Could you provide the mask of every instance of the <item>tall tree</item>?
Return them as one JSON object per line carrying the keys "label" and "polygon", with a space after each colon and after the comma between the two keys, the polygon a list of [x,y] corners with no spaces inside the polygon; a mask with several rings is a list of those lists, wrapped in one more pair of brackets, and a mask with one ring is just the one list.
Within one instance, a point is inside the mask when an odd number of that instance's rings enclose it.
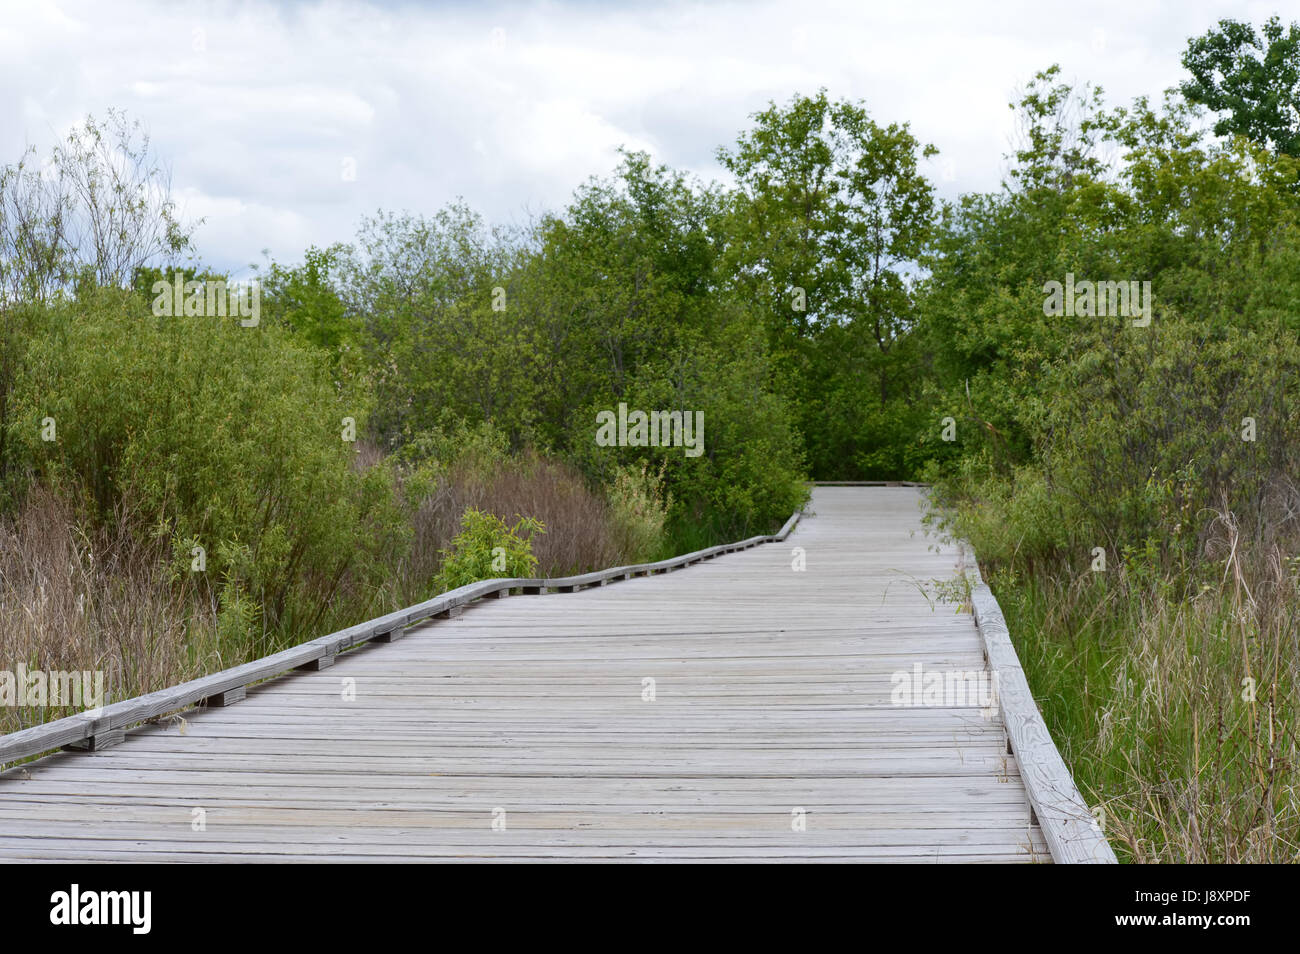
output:
{"label": "tall tree", "polygon": [[1252,25],[1230,19],[1220,20],[1218,28],[1190,41],[1181,61],[1194,77],[1179,87],[1188,100],[1226,114],[1217,121],[1214,130],[1217,135],[1241,134],[1280,153],[1300,156],[1300,24],[1293,23],[1285,29],[1277,16],[1271,17],[1257,32]]}
{"label": "tall tree", "polygon": [[900,462],[860,461],[896,422],[889,406],[906,392],[911,358],[899,346],[912,322],[912,289],[916,262],[929,240],[936,212],[932,185],[919,169],[920,160],[937,154],[935,147],[918,143],[906,124],[881,125],[872,120],[862,104],[850,101],[831,102],[823,89],[814,96],[797,96],[784,106],[773,105],[754,116],[754,126],[740,137],[734,150],[719,150],[719,159],[738,179],[728,246],[734,280],[751,298],[766,303],[778,367],[778,386],[800,411],[814,473],[825,476],[897,475]]}

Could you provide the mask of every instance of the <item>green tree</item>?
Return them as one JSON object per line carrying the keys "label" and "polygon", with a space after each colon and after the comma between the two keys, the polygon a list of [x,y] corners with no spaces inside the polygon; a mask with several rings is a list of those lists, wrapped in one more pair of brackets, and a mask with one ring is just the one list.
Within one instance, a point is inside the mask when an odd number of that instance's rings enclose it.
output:
{"label": "green tree", "polygon": [[370,401],[364,391],[337,388],[321,352],[296,344],[284,330],[273,326],[242,327],[237,319],[206,317],[154,317],[145,297],[111,288],[47,309],[30,345],[29,359],[16,385],[8,436],[19,475],[84,494],[89,510],[105,523],[118,511],[133,514],[135,531],[171,540],[178,566],[189,572],[193,545],[205,548],[207,579],[225,581],[225,596],[249,595],[270,630],[285,635],[313,631],[340,611],[364,606],[382,576],[384,559],[400,551],[408,531],[394,498],[391,474],[386,467],[357,467],[355,445],[345,439],[345,416],[363,426]]}
{"label": "green tree", "polygon": [[1194,77],[1180,86],[1189,101],[1223,114],[1213,127],[1216,135],[1242,135],[1281,153],[1300,156],[1300,23],[1284,27],[1277,15],[1272,17],[1257,31],[1251,24],[1229,19],[1220,20],[1217,28],[1189,41],[1181,63]]}
{"label": "green tree", "polygon": [[301,266],[285,267],[273,262],[260,278],[264,320],[278,322],[300,339],[329,353],[336,362],[359,345],[362,323],[360,317],[347,309],[338,290],[337,273],[347,247],[336,245],[326,249],[308,247]]}
{"label": "green tree", "polygon": [[463,203],[455,203],[429,217],[382,212],[364,222],[355,244],[339,250],[338,284],[347,315],[359,331],[362,360],[376,384],[376,405],[370,433],[385,446],[398,447],[422,431],[446,425],[448,418],[491,422],[518,441],[534,415],[527,343],[521,337],[518,306],[507,281],[518,253],[508,232],[491,229]]}
{"label": "green tree", "polygon": [[43,164],[38,163],[35,149],[27,149],[17,162],[0,167],[0,486],[12,477],[12,446],[9,440],[15,383],[25,371],[28,348],[44,316],[44,306],[83,294],[92,294],[97,284],[126,288],[141,270],[161,261],[174,261],[189,248],[194,225],[179,220],[165,169],[150,148],[149,139],[138,122],[129,122],[124,113],[110,109],[106,121],[89,116],[56,146]]}
{"label": "green tree", "polygon": [[[541,406],[538,434],[546,445],[566,451],[592,478],[608,485],[622,466],[646,464],[662,471],[672,500],[676,539],[698,542],[779,525],[803,498],[801,452],[787,403],[771,389],[770,346],[758,312],[724,282],[726,233],[721,194],[665,167],[653,165],[645,154],[629,153],[612,179],[595,180],[580,188],[565,213],[541,222],[539,250],[523,280],[523,319],[532,329]],[[600,447],[595,442],[597,412],[613,410],[621,402],[645,411],[673,409],[703,415],[705,431],[699,453],[688,457],[681,447]]]}
{"label": "green tree", "polygon": [[905,124],[881,125],[871,120],[861,103],[830,101],[824,89],[814,96],[796,96],[784,108],[773,104],[755,116],[753,128],[741,135],[734,150],[719,150],[719,159],[739,180],[727,228],[727,271],[742,295],[763,309],[774,350],[776,386],[796,408],[815,477],[902,476],[899,456],[880,451],[898,403],[906,404],[913,380],[914,353],[902,344],[915,320],[912,291],[917,261],[929,242],[935,211],[932,185],[920,171],[919,161],[938,152],[917,142]]}

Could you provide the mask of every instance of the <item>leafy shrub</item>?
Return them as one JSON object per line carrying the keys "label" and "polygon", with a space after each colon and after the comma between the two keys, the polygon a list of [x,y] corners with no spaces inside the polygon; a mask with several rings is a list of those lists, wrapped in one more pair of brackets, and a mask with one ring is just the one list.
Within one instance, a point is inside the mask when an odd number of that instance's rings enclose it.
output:
{"label": "leafy shrub", "polygon": [[443,564],[435,579],[437,592],[445,592],[477,581],[499,577],[531,577],[536,569],[537,560],[532,551],[532,538],[535,533],[545,533],[544,525],[532,517],[520,517],[512,527],[493,514],[470,508],[462,516],[462,530],[442,552]]}
{"label": "leafy shrub", "polygon": [[[356,468],[356,445],[342,439],[345,416],[365,425],[365,393],[337,390],[321,352],[300,348],[275,328],[241,327],[237,321],[212,317],[157,318],[142,298],[105,288],[74,302],[49,308],[29,345],[25,373],[16,383],[7,430],[11,483],[29,474],[41,483],[85,487],[93,512],[105,519],[129,491],[145,529],[174,543],[185,561],[195,540],[206,549],[207,580],[237,579],[273,630],[304,632],[329,623],[336,607],[356,612],[384,573],[387,555],[400,549],[410,530],[398,508],[388,467]],[[57,441],[42,441],[42,420],[54,419]]]}
{"label": "leafy shrub", "polygon": [[613,530],[620,553],[620,559],[630,563],[648,562],[661,555],[665,545],[665,527],[672,504],[672,494],[665,489],[662,465],[658,472],[651,471],[647,463],[643,461],[640,466],[624,465],[617,470],[608,492]]}
{"label": "leafy shrub", "polygon": [[403,469],[402,486],[411,506],[414,539],[404,566],[394,575],[404,606],[427,598],[429,585],[441,561],[440,552],[460,530],[463,512],[472,508],[504,518],[526,512],[548,528],[547,534],[532,541],[541,576],[559,576],[585,572],[617,564],[622,558],[615,536],[609,505],[603,495],[590,488],[579,471],[562,461],[530,452],[505,457],[489,472],[484,472],[475,461],[458,460],[448,466],[426,462],[417,466],[423,482],[418,488],[410,482],[409,470]]}

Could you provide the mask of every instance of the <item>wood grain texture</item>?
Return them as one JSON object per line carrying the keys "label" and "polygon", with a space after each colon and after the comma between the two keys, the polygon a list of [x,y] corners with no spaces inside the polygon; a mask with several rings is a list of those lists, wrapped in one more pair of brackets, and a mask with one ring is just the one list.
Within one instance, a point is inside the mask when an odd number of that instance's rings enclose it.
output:
{"label": "wood grain texture", "polygon": [[1022,767],[1023,782],[1054,859],[1060,863],[1117,863],[1117,859],[1054,744],[1030,690],[999,605],[983,578],[972,550],[963,545],[963,566],[971,586],[971,604],[990,668],[998,677],[998,692],[1009,745]]}
{"label": "wood grain texture", "polygon": [[[1038,749],[1005,750],[1012,727],[976,704],[898,705],[891,690],[900,671],[984,670],[985,640],[971,616],[935,599],[929,581],[954,579],[960,551],[925,538],[920,529],[921,491],[911,487],[817,487],[807,516],[770,538],[754,538],[685,558],[558,580],[492,580],[353,629],[205,680],[195,701],[248,687],[238,705],[193,709],[129,729],[125,743],[101,752],[54,754],[0,774],[0,861],[392,861],[979,862],[1083,860],[1076,837],[1058,838],[1032,822],[1024,753],[1046,758]],[[139,721],[176,712],[197,689],[189,684],[119,704],[115,718]],[[333,666],[249,684],[332,657]],[[404,639],[380,644],[373,637],[400,630]],[[509,589],[509,599],[479,599]]]}

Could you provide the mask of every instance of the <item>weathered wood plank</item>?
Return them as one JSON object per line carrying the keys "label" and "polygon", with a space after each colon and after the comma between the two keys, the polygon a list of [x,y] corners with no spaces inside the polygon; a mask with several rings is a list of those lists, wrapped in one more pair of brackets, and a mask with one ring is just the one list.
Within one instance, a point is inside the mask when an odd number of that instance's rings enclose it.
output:
{"label": "weathered wood plank", "polygon": [[241,686],[204,698],[199,704],[209,708],[226,708],[244,700],[246,696],[246,688]]}

